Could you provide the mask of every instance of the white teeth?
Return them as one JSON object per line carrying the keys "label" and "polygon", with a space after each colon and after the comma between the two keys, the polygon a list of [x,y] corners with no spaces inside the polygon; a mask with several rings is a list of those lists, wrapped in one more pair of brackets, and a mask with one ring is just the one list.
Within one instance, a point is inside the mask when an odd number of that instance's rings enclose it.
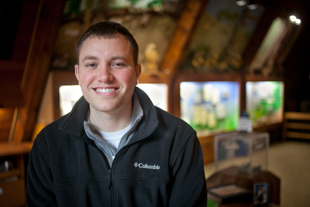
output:
{"label": "white teeth", "polygon": [[106,93],[113,91],[114,91],[114,88],[109,88],[111,89],[96,89],[97,92]]}

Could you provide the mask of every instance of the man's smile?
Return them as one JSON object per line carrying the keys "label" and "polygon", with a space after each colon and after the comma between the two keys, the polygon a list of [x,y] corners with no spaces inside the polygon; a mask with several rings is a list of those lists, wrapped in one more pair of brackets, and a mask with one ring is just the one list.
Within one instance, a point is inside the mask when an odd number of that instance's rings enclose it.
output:
{"label": "man's smile", "polygon": [[108,93],[116,90],[118,88],[106,88],[108,89],[102,88],[95,88],[94,90],[97,92],[104,93]]}

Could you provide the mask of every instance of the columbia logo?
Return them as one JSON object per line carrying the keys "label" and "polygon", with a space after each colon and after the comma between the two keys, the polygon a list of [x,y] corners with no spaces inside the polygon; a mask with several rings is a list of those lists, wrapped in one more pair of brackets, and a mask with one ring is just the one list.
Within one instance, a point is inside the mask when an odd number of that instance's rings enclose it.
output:
{"label": "columbia logo", "polygon": [[158,165],[153,164],[155,165],[151,165],[140,163],[135,162],[134,165],[137,169],[137,167],[147,169],[159,170],[160,168],[160,166]]}

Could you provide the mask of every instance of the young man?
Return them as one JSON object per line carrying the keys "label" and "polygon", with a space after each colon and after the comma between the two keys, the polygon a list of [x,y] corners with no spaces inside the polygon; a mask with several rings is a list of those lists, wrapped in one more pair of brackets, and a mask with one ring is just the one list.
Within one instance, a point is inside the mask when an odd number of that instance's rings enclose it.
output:
{"label": "young man", "polygon": [[180,119],[154,106],[146,94],[136,87],[141,71],[141,66],[137,63],[138,57],[138,46],[135,40],[126,28],[117,23],[107,22],[101,22],[90,27],[81,38],[77,46],[78,62],[75,66],[75,74],[83,93],[83,97],[78,101],[70,113],[52,123],[40,132],[33,144],[29,162],[26,199],[28,206],[129,206],[137,207],[192,206],[206,206],[206,188],[201,147],[194,131],[191,127]]}

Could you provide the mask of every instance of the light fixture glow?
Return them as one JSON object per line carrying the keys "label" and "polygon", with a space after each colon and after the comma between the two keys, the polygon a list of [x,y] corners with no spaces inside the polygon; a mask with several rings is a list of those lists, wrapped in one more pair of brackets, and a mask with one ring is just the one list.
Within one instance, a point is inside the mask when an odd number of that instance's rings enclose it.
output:
{"label": "light fixture glow", "polygon": [[301,23],[301,19],[298,18],[294,15],[290,15],[289,19],[290,21],[291,22],[297,25],[300,25]]}
{"label": "light fixture glow", "polygon": [[257,5],[255,4],[249,4],[248,7],[249,10],[253,10],[257,9]]}
{"label": "light fixture glow", "polygon": [[236,4],[239,6],[243,6],[247,4],[247,1],[245,0],[236,0]]}
{"label": "light fixture glow", "polygon": [[291,22],[295,22],[296,18],[297,17],[293,15],[292,14],[289,18]]}

